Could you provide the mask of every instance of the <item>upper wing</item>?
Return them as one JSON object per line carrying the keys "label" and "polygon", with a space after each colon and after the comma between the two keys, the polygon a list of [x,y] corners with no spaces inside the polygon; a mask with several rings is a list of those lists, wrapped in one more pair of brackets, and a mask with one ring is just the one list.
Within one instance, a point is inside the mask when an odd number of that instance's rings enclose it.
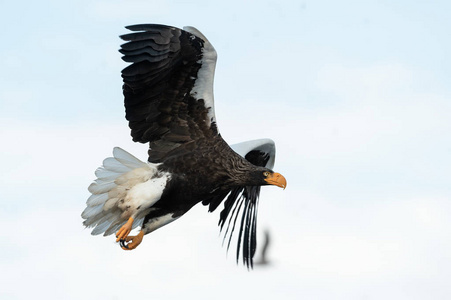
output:
{"label": "upper wing", "polygon": [[[256,238],[257,218],[258,200],[260,192],[260,186],[247,186],[243,187],[238,187],[203,202],[204,205],[209,204],[209,211],[215,210],[226,196],[228,198],[224,202],[224,207],[220,214],[219,226],[221,231],[225,228],[224,241],[228,235],[228,249],[229,247],[238,217],[241,213],[240,227],[237,242],[237,261],[239,258],[240,250],[242,250],[243,263],[249,267],[253,267],[253,257],[255,253],[257,243]],[[273,141],[269,139],[259,139],[231,145],[231,148],[250,162],[255,165],[272,169],[275,161],[275,145]]]}
{"label": "upper wing", "polygon": [[144,24],[125,27],[130,30],[139,32],[127,34],[120,37],[128,42],[122,45],[119,51],[124,55],[122,60],[133,63],[122,71],[126,115],[134,141],[145,143],[150,141],[149,162],[160,162],[176,151],[180,146],[202,138],[209,138],[218,135],[214,111],[213,85],[214,73],[217,55],[213,47],[209,42],[199,31],[192,27],[186,27],[182,30],[177,28],[163,25]]}
{"label": "upper wing", "polygon": [[274,141],[270,139],[260,139],[256,140],[253,140],[231,145],[230,147],[237,153],[244,157],[249,161],[255,165],[268,168],[273,169],[275,161],[275,153],[276,155],[275,145]]}

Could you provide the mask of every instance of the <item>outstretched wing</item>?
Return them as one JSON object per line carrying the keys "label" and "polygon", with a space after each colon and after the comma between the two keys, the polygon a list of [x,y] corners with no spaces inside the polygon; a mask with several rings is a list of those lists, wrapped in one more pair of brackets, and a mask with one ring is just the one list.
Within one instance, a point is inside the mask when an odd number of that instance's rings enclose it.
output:
{"label": "outstretched wing", "polygon": [[270,139],[256,139],[258,140],[253,140],[231,145],[230,147],[237,153],[244,157],[249,161],[255,165],[268,168],[273,169],[275,162],[275,153],[276,155],[275,145],[274,141]]}
{"label": "outstretched wing", "polygon": [[[209,204],[209,212],[214,211],[226,196],[228,198],[224,202],[224,207],[220,214],[219,226],[221,231],[225,230],[224,237],[225,242],[228,236],[227,249],[229,249],[230,245],[238,218],[240,227],[237,242],[237,262],[238,262],[241,250],[243,262],[248,268],[253,266],[253,259],[256,249],[257,244],[256,235],[257,222],[258,202],[260,191],[260,186],[247,186],[245,187],[238,187],[224,193],[212,199],[203,202],[204,205]],[[275,161],[275,145],[273,141],[269,139],[259,139],[231,145],[231,148],[250,162],[255,165],[272,169]]]}
{"label": "outstretched wing", "polygon": [[122,71],[123,82],[123,91],[125,99],[126,118],[129,122],[132,137],[134,141],[144,143],[150,142],[149,162],[161,162],[184,147],[200,139],[209,138],[218,135],[214,111],[213,86],[214,73],[217,55],[213,47],[205,37],[196,29],[192,27],[186,27],[182,30],[177,28],[163,25],[145,24],[125,27],[136,32],[120,36],[128,43],[122,45],[119,51],[124,55],[122,60],[133,63]]}

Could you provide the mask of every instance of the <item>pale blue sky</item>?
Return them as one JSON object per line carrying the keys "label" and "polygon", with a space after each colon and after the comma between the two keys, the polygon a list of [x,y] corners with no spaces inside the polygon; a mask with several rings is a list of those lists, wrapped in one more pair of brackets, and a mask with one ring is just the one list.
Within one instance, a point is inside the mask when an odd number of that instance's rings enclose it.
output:
{"label": "pale blue sky", "polygon": [[[451,61],[447,56],[451,51],[451,4],[447,1],[225,1],[56,1],[24,2],[2,1],[0,5],[1,46],[0,51],[0,132],[2,143],[0,182],[0,236],[5,243],[0,252],[1,283],[0,298],[15,299],[81,299],[120,299],[127,296],[161,298],[212,299],[251,298],[316,299],[445,299],[450,298],[451,258],[451,170]],[[218,52],[215,86],[215,108],[220,131],[229,143],[268,137],[277,141],[276,169],[288,179],[288,189],[263,188],[259,212],[259,228],[270,228],[274,242],[270,251],[272,266],[250,272],[235,264],[233,254],[226,258],[217,227],[218,213],[208,215],[206,207],[196,207],[181,219],[147,236],[141,246],[131,253],[125,253],[109,238],[93,237],[82,227],[80,214],[89,195],[87,187],[94,178],[94,171],[117,145],[146,160],[146,146],[132,143],[124,116],[120,71],[125,66],[117,50],[122,42],[117,36],[126,33],[124,26],[139,23],[161,23],[179,27],[194,25],[207,36]]]}

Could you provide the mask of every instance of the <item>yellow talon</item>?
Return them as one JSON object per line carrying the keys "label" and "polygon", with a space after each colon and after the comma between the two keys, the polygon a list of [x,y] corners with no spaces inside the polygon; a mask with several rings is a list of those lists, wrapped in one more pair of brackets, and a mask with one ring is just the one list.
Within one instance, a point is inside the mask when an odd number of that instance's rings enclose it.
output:
{"label": "yellow talon", "polygon": [[144,233],[142,230],[135,236],[130,236],[125,239],[126,242],[132,241],[131,242],[127,244],[123,243],[120,244],[122,245],[126,245],[120,247],[124,250],[132,250],[136,248],[142,241],[143,239]]}

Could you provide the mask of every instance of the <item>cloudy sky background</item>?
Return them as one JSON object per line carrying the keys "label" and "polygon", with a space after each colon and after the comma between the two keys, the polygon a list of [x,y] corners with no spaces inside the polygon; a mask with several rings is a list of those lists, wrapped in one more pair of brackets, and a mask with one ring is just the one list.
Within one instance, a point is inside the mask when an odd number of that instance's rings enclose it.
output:
{"label": "cloudy sky background", "polygon": [[[446,299],[451,297],[451,183],[451,66],[450,1],[444,1],[267,1],[77,1],[1,1],[0,20],[2,39],[0,50],[0,138],[2,145],[0,160],[0,236],[3,243],[0,252],[0,299],[122,299],[126,297],[161,299],[232,299],[258,299]],[[274,139],[277,146],[276,170],[287,177],[288,187],[285,191],[272,187],[263,188],[259,212],[259,230],[269,229],[273,242],[269,251],[270,267],[257,267],[251,272],[235,264],[233,251],[227,256],[217,229],[218,213],[208,214],[205,207],[197,206],[181,219],[147,236],[135,251],[123,252],[112,238],[93,237],[82,227],[80,214],[89,195],[87,187],[94,178],[94,171],[117,145],[146,160],[146,146],[132,143],[124,116],[120,70],[127,65],[120,60],[118,35],[126,33],[124,26],[138,23],[161,23],[181,27],[190,24],[202,31],[214,45],[219,55],[215,82],[216,114],[220,131],[229,143],[267,137]]]}

